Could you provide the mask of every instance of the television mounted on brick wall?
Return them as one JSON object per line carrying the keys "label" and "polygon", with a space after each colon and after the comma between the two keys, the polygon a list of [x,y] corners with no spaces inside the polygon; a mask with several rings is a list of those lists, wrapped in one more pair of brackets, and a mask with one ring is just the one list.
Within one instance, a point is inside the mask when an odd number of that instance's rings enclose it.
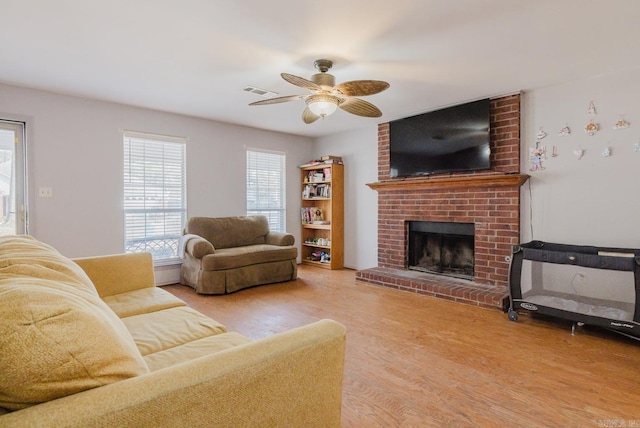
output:
{"label": "television mounted on brick wall", "polygon": [[490,99],[475,101],[389,122],[390,177],[421,176],[454,172],[486,170],[490,169]]}

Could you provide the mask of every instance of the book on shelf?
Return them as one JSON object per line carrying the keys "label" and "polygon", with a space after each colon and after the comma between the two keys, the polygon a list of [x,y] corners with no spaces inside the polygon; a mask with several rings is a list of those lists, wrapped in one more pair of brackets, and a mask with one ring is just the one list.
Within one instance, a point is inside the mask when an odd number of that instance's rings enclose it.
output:
{"label": "book on shelf", "polygon": [[310,184],[305,185],[302,194],[302,199],[325,198],[331,198],[331,184]]}
{"label": "book on shelf", "polygon": [[328,184],[320,184],[318,185],[317,186],[316,193],[316,197],[323,198],[329,198],[331,194],[331,186]]}

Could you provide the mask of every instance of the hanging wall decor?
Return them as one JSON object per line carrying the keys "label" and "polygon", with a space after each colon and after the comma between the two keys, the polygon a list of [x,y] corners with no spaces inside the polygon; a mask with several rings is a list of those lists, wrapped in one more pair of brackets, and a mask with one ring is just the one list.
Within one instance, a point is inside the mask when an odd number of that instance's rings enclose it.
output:
{"label": "hanging wall decor", "polygon": [[586,131],[588,135],[593,136],[599,129],[599,128],[598,124],[593,121],[593,119],[589,121],[589,122],[585,127],[585,133]]}
{"label": "hanging wall decor", "polygon": [[568,125],[565,125],[558,133],[559,136],[569,136],[571,135],[571,131]]}
{"label": "hanging wall decor", "polygon": [[536,136],[537,138],[537,140],[541,140],[545,138],[547,135],[544,131],[542,127],[540,127],[538,132]]}
{"label": "hanging wall decor", "polygon": [[529,160],[531,165],[529,170],[532,171],[544,170],[545,169],[542,164],[542,161],[546,158],[545,154],[546,150],[544,146],[540,146],[538,142],[537,142],[535,147],[530,147],[530,153]]}
{"label": "hanging wall decor", "polygon": [[630,123],[629,122],[625,120],[623,115],[620,115],[620,119],[617,121],[615,123],[613,127],[614,130],[624,129],[629,127],[630,125]]}
{"label": "hanging wall decor", "polygon": [[595,105],[593,101],[590,101],[587,112],[587,114],[592,115],[597,115]]}

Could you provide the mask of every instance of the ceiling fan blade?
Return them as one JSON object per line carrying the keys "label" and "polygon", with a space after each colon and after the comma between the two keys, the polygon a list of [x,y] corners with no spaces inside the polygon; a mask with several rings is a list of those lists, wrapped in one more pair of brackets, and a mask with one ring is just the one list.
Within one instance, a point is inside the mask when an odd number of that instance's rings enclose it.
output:
{"label": "ceiling fan blade", "polygon": [[311,81],[301,77],[285,73],[281,73],[281,77],[288,82],[297,86],[314,91],[322,90],[322,87],[315,83]]}
{"label": "ceiling fan blade", "polygon": [[382,113],[377,107],[370,103],[361,99],[357,98],[350,97],[343,102],[339,104],[339,107],[348,112],[355,115],[367,117],[378,117],[382,116]]}
{"label": "ceiling fan blade", "polygon": [[366,96],[376,94],[385,90],[390,86],[387,82],[375,80],[359,80],[353,81],[345,82],[335,86],[332,90],[336,90],[347,96]]}
{"label": "ceiling fan blade", "polygon": [[250,106],[259,105],[264,105],[280,103],[291,101],[294,101],[303,99],[309,95],[292,95],[290,96],[286,96],[267,99],[254,102],[249,104]]}
{"label": "ceiling fan blade", "polygon": [[303,112],[302,117],[304,123],[309,124],[315,122],[316,120],[320,118],[321,117],[315,114],[307,107]]}

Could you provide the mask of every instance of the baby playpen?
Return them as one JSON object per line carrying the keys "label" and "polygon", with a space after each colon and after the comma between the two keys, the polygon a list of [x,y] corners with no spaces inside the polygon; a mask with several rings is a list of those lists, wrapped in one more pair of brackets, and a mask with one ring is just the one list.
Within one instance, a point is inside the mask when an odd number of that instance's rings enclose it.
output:
{"label": "baby playpen", "polygon": [[607,248],[549,243],[538,241],[513,246],[509,277],[510,295],[509,320],[516,321],[520,309],[565,319],[578,324],[588,324],[606,328],[636,339],[640,339],[640,249]]}

